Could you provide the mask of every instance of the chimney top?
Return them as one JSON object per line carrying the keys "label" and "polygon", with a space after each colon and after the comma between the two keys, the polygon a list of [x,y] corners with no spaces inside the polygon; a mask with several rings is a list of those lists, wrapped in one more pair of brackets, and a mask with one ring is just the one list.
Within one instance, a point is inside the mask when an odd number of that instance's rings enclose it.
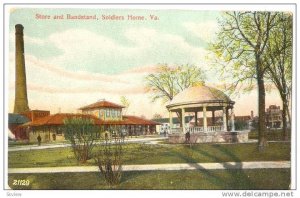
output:
{"label": "chimney top", "polygon": [[24,28],[22,24],[16,24],[15,26],[16,34],[20,33],[23,34],[23,30]]}

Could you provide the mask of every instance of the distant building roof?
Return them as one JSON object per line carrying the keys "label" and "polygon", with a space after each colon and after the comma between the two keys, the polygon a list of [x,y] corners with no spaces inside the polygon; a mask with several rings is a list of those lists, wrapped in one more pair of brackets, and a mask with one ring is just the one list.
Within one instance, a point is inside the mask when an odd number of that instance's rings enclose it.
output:
{"label": "distant building roof", "polygon": [[124,108],[124,106],[113,103],[105,100],[100,100],[102,101],[99,101],[95,103],[79,108],[81,110],[88,110],[100,108]]}
{"label": "distant building roof", "polygon": [[234,120],[235,118],[235,121],[250,121],[251,120],[251,116],[235,116]]}
{"label": "distant building roof", "polygon": [[25,116],[31,121],[32,121],[36,119],[50,115],[50,111],[48,110],[30,110],[28,111],[24,112],[21,114]]}
{"label": "distant building roof", "polygon": [[11,124],[22,124],[26,123],[30,121],[26,116],[18,114],[10,113],[8,115],[8,123]]}

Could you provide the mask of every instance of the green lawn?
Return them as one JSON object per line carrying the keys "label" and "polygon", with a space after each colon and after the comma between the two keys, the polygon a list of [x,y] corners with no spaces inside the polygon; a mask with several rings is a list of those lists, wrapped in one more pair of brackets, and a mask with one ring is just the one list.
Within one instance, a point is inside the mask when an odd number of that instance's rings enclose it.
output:
{"label": "green lawn", "polygon": [[31,142],[32,143],[27,142],[15,141],[9,141],[8,143],[8,147],[24,146],[31,145],[37,145],[37,143],[33,142],[35,143]]}
{"label": "green lawn", "polygon": [[[257,144],[252,143],[242,144],[199,144],[193,145],[190,149],[189,145],[155,145],[129,144],[124,146],[124,164],[153,164],[174,163],[217,162],[225,162],[232,161],[236,162],[243,161],[267,161],[290,160],[290,143],[276,142],[278,143],[269,143],[269,145],[265,151],[260,154],[257,150]],[[70,147],[66,148],[58,148],[37,150],[8,152],[8,168],[33,167],[42,167],[65,166],[90,165],[94,165],[94,160],[92,159],[85,164],[79,164],[75,159],[72,151]],[[97,148],[93,149],[96,153]]]}
{"label": "green lawn", "polygon": [[[123,173],[120,185],[116,187],[111,187],[114,189],[289,189],[290,179],[290,169],[257,169],[255,170],[202,170],[180,171],[161,171],[127,172]],[[90,173],[68,173],[46,174],[8,174],[9,186],[13,189],[111,189],[105,182],[103,177],[98,174],[100,173],[92,172]],[[29,186],[13,186],[13,180],[29,180],[30,184]]]}
{"label": "green lawn", "polygon": [[[283,138],[283,134],[282,129],[279,129],[275,130],[267,130],[266,133],[266,137],[267,141],[281,141],[285,138]],[[249,139],[258,139],[258,131],[256,130],[252,130],[249,134]],[[290,140],[290,138],[291,134],[289,130],[288,136]]]}

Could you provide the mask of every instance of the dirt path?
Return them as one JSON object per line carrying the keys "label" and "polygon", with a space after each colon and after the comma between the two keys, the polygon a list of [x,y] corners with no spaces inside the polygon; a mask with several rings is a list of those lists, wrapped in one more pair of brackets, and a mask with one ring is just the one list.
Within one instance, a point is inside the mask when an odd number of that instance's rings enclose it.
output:
{"label": "dirt path", "polygon": [[[123,165],[123,171],[156,171],[163,170],[161,171],[176,170],[198,170],[221,169],[219,170],[226,169],[258,169],[269,168],[267,169],[274,168],[290,168],[291,166],[290,161],[262,161],[258,162],[257,161],[253,162],[236,162],[214,163],[193,163],[189,164],[185,163],[171,164],[157,164],[135,165]],[[68,167],[49,167],[27,168],[9,168],[8,171],[9,174],[16,173],[52,173],[75,172],[94,172],[98,171],[98,166],[70,166]]]}

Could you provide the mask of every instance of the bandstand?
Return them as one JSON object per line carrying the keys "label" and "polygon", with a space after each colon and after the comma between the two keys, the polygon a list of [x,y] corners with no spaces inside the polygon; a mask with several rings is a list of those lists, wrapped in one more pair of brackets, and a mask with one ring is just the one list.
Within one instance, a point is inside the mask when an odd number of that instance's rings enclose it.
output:
{"label": "bandstand", "polygon": [[[202,85],[188,88],[176,95],[170,103],[166,106],[169,112],[169,120],[170,130],[169,141],[175,143],[181,143],[186,141],[185,134],[189,131],[191,141],[198,142],[241,142],[248,141],[248,131],[235,131],[234,122],[234,106],[235,102],[230,99],[230,98],[220,90]],[[194,117],[194,122],[193,126],[185,123],[185,118],[186,114],[193,115]],[[174,128],[173,126],[172,119],[175,114],[180,120],[180,127]],[[221,122],[216,122],[216,113],[221,117]],[[208,126],[208,115],[210,115],[210,123]],[[201,126],[198,118],[202,119]]]}

